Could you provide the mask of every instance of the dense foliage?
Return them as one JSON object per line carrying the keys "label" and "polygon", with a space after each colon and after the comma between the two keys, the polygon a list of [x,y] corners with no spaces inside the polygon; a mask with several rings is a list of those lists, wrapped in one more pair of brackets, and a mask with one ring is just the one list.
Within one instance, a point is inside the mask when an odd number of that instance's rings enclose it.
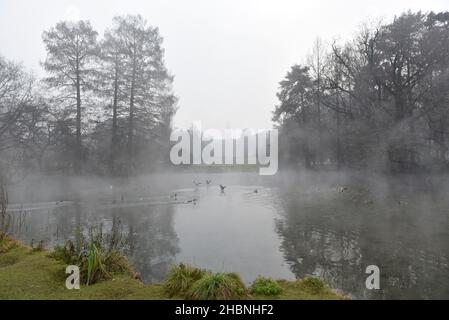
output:
{"label": "dense foliage", "polygon": [[274,112],[274,120],[281,129],[281,140],[280,153],[284,165],[312,167],[352,167],[388,171],[406,171],[439,170],[446,169],[448,164],[449,106],[449,12],[424,14],[408,12],[396,17],[392,23],[372,27],[365,27],[354,40],[342,45],[334,43],[328,48],[318,40],[307,64],[293,66],[281,83],[278,95],[280,102]]}

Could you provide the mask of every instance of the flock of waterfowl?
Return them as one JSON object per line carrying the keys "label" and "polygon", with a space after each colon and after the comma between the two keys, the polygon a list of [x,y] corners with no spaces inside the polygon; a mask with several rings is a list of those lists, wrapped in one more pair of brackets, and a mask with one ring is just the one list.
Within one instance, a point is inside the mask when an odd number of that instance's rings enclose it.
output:
{"label": "flock of waterfowl", "polygon": [[[132,196],[129,200],[125,193],[118,193],[119,197],[111,201],[110,199],[103,203],[106,206],[129,206],[169,204],[191,204],[196,205],[200,199],[194,196],[185,198],[185,194],[181,195],[180,191],[169,194],[169,201],[163,199],[167,196],[162,195],[149,198],[143,198],[143,197],[136,199]],[[8,209],[9,212],[19,211],[17,212],[25,211],[44,210],[56,207],[64,207],[72,205],[78,201],[63,200],[59,200],[61,201],[43,203],[21,204],[11,204]],[[373,198],[363,192],[358,192],[346,186],[340,186],[331,188],[335,193],[346,194],[345,198],[357,203],[367,205],[372,205],[376,202]],[[221,184],[213,186],[213,181],[205,178],[204,183],[197,180],[193,180],[194,190],[198,191],[203,184],[208,188],[217,188],[221,194],[225,194],[229,187],[225,185]],[[397,199],[396,204],[401,207],[405,207],[409,205],[409,203],[401,199]],[[145,193],[149,192],[149,186],[137,188]],[[249,193],[255,194],[259,194],[261,189],[255,189]],[[314,192],[323,192],[320,188],[316,187]],[[111,184],[110,189],[112,190],[116,188]]]}
{"label": "flock of waterfowl", "polygon": [[[332,190],[338,193],[351,195],[356,197],[357,195],[364,199],[364,196],[360,194],[346,186],[341,186],[336,188],[332,188]],[[170,195],[170,199],[174,201],[179,201],[178,203],[183,204],[181,203],[190,204],[197,204],[198,200],[197,198],[194,198],[186,200],[179,199],[179,195],[176,191]],[[193,183],[195,190],[199,190],[203,183],[193,179]],[[218,184],[219,190],[223,195],[228,188],[229,187],[222,184]],[[370,205],[374,204],[374,200],[370,198],[366,199],[361,202],[366,205]],[[212,186],[212,180],[206,178],[205,184],[208,188]],[[399,200],[397,203],[400,206],[407,206],[408,204],[407,202]],[[259,189],[255,189],[250,193],[257,194],[259,193]],[[314,191],[318,192],[324,191],[317,187]],[[122,203],[125,199],[122,194],[121,199]]]}
{"label": "flock of waterfowl", "polygon": [[[218,186],[220,189],[220,191],[223,195],[228,187],[224,185],[220,184]],[[198,190],[199,188],[202,184],[202,182],[197,182],[199,181],[195,180],[193,182],[194,187],[195,185],[195,190]],[[188,200],[184,203],[190,204],[194,204],[196,205],[198,200],[197,198],[193,198],[193,199]],[[178,200],[178,195],[175,191],[170,197],[172,199],[176,201]],[[205,182],[206,186],[208,187],[212,185],[212,180],[206,179]],[[258,194],[258,189],[256,189],[251,193]]]}
{"label": "flock of waterfowl", "polygon": [[[194,180],[193,183],[194,184],[196,189],[197,189],[203,184],[200,182],[196,182],[198,181]],[[227,187],[221,184],[219,184],[220,190],[223,194],[224,193]],[[207,186],[210,186],[212,184],[212,180],[210,180],[206,179],[205,181]],[[255,188],[254,193],[258,193],[258,190],[256,189]]]}
{"label": "flock of waterfowl", "polygon": [[[195,187],[195,190],[198,190],[201,185],[203,185],[203,183],[196,180],[194,180],[193,183]],[[175,200],[173,201],[178,201],[178,196],[179,196],[177,192],[175,192],[170,195],[170,199]],[[191,203],[195,204],[199,200],[195,198],[193,198],[193,199],[185,201],[184,203]],[[221,193],[224,193],[227,186],[220,184],[219,186]],[[205,181],[205,185],[209,187],[210,186],[212,185],[212,180],[206,179]],[[123,202],[125,201],[125,196],[122,194],[120,197],[120,201]],[[111,184],[110,188],[111,190],[114,188]],[[254,193],[258,193],[258,190],[255,190]],[[57,204],[58,204],[63,201],[59,201],[61,202],[57,202]],[[113,201],[114,204],[117,201]]]}

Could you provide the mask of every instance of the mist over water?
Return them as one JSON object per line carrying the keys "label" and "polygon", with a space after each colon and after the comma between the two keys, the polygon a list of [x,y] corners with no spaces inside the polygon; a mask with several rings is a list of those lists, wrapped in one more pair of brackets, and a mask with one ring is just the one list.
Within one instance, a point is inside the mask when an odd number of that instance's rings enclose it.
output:
{"label": "mist over water", "polygon": [[[397,175],[388,177],[350,172],[333,173],[300,171],[296,173],[285,171],[274,177],[262,177],[255,173],[204,173],[182,172],[175,174],[161,174],[132,179],[73,178],[29,178],[10,187],[11,196],[9,210],[15,221],[13,233],[27,243],[43,241],[48,248],[74,238],[77,230],[101,226],[106,231],[118,222],[121,233],[131,244],[130,257],[143,280],[148,283],[160,282],[174,263],[185,262],[217,271],[237,271],[248,284],[259,275],[289,279],[313,275],[322,277],[333,287],[355,298],[449,298],[449,259],[449,214],[448,187],[445,176],[419,176]],[[379,266],[381,273],[381,290],[371,292],[365,288],[366,267],[373,264]],[[227,187],[224,193],[220,192],[219,183]],[[196,188],[193,181],[203,183]],[[209,186],[206,179],[213,180]]]}
{"label": "mist over water", "polygon": [[[377,2],[369,4],[307,1],[233,1],[164,4],[153,1],[127,1],[116,7],[105,1],[73,0],[71,6],[52,0],[32,4],[0,0],[0,224],[0,299],[40,298],[194,299],[449,299],[449,12],[445,0]],[[257,303],[250,309],[231,310],[237,315],[256,314]]]}

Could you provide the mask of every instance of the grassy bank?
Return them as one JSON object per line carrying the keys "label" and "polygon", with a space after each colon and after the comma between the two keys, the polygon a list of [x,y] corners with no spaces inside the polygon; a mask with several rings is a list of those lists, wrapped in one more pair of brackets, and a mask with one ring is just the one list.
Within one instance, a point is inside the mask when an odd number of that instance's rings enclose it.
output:
{"label": "grassy bank", "polygon": [[165,299],[192,299],[219,298],[223,296],[234,299],[286,299],[290,300],[303,299],[343,299],[344,297],[336,293],[319,280],[314,278],[309,278],[295,281],[275,280],[260,278],[247,289],[236,274],[213,273],[188,266],[186,274],[185,267],[175,266],[164,284],[146,285],[128,273],[114,273],[111,278],[88,286],[81,286],[81,290],[68,290],[65,286],[65,280],[67,276],[65,272],[66,264],[56,259],[49,251],[28,247],[8,237],[0,235],[0,299],[35,299],[39,300],[74,299],[104,299],[108,300],[117,299],[160,300]]}

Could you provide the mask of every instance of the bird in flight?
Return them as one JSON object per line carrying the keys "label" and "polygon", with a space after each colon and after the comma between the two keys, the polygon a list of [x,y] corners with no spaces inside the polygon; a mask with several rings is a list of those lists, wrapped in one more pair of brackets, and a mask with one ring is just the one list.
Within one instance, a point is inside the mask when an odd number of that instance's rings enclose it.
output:
{"label": "bird in flight", "polygon": [[201,185],[201,182],[199,182],[193,181],[193,182],[197,188],[198,187]]}

